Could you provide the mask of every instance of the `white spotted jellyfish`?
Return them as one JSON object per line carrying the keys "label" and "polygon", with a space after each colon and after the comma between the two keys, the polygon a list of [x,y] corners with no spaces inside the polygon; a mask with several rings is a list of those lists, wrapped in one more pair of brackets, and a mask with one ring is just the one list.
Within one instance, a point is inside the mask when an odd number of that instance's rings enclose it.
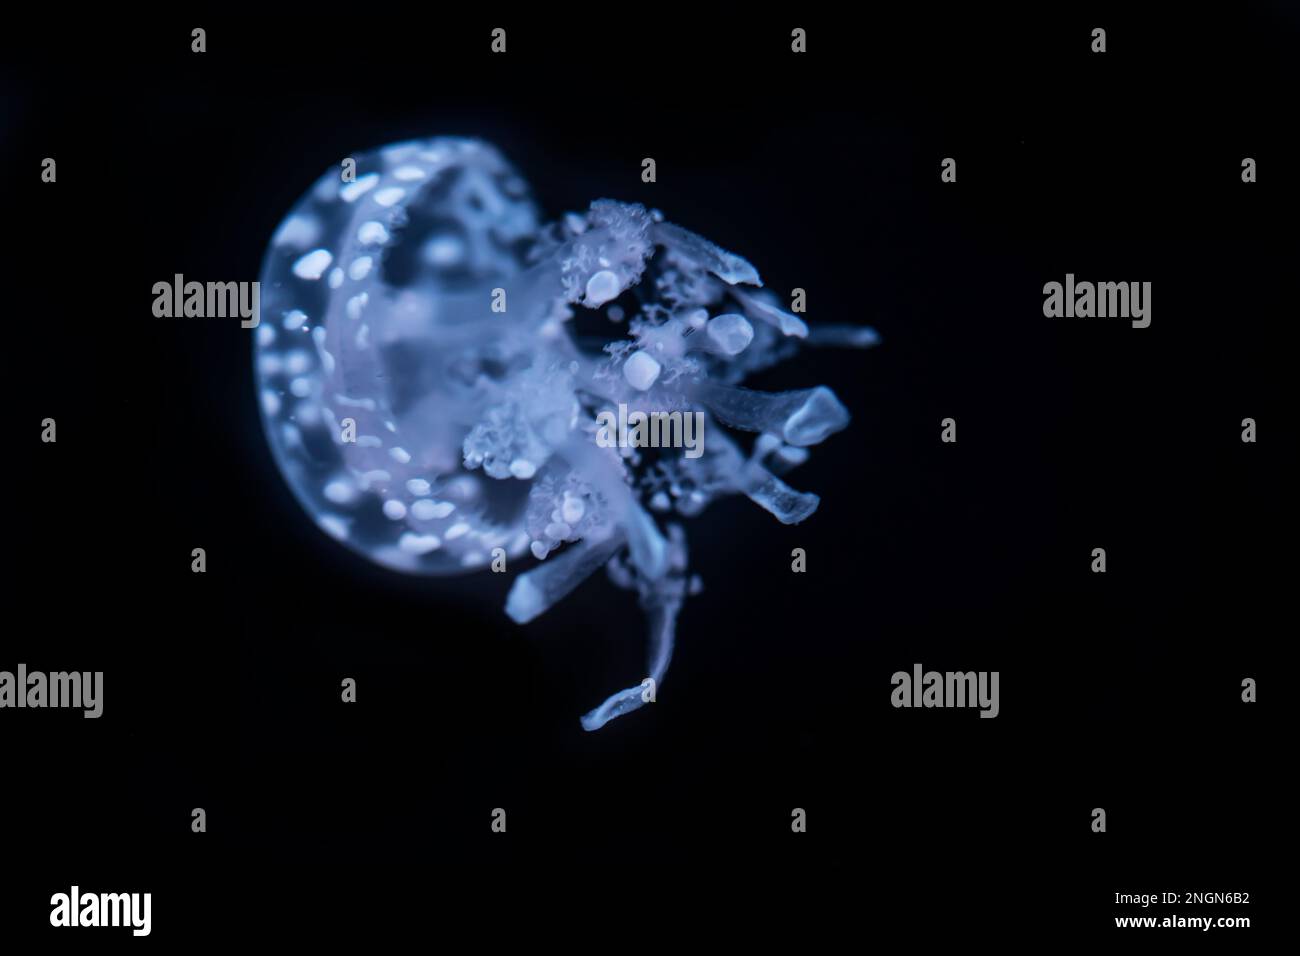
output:
{"label": "white spotted jellyfish", "polygon": [[[798,523],[816,511],[819,497],[791,489],[779,476],[807,458],[807,448],[848,425],[848,411],[825,386],[770,394],[740,387],[747,375],[791,356],[800,343],[863,347],[878,341],[869,327],[812,327],[780,306],[750,263],[640,205],[603,200],[542,226],[527,185],[491,145],[467,138],[438,138],[396,144],[356,157],[355,176],[327,171],[289,213],[272,237],[261,271],[262,320],[255,333],[255,375],[263,420],[277,464],[300,502],[323,531],[376,563],[410,574],[456,575],[521,561],[532,566],[514,579],[504,609],[520,625],[537,618],[603,565],[615,585],[636,591],[649,620],[648,679],[660,685],[672,654],[678,611],[700,582],[688,573],[685,534],[671,516],[694,517],[718,496],[742,493],[785,523]],[[696,447],[651,446],[640,426],[625,441],[602,441],[601,424],[620,414],[630,423],[677,412],[694,416],[702,428]],[[581,719],[588,731],[641,706],[648,682],[613,694]],[[600,310],[621,336],[600,349],[588,347],[574,329],[584,310]],[[746,451],[729,430],[757,433]]]}

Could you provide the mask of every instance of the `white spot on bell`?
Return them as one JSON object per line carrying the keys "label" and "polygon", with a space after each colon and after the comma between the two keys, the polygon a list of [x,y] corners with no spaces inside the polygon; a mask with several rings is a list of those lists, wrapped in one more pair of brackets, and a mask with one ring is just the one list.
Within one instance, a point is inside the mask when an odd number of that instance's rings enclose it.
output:
{"label": "white spot on bell", "polygon": [[376,221],[367,221],[359,227],[357,237],[361,243],[367,245],[377,245],[385,242],[390,238],[384,225]]}
{"label": "white spot on bell", "polygon": [[441,541],[436,535],[426,534],[417,534],[407,531],[400,536],[398,546],[402,551],[409,554],[422,555],[438,549],[441,545]]}
{"label": "white spot on bell", "polygon": [[333,260],[333,255],[326,249],[316,249],[306,254],[297,260],[291,270],[300,278],[308,280],[319,280]]}
{"label": "white spot on bell", "polygon": [[350,204],[376,186],[380,178],[378,173],[368,173],[349,183],[344,184],[339,191],[339,197]]}
{"label": "white spot on bell", "polygon": [[412,515],[419,520],[435,520],[447,517],[454,511],[454,505],[448,502],[426,499],[421,499],[412,505]]}

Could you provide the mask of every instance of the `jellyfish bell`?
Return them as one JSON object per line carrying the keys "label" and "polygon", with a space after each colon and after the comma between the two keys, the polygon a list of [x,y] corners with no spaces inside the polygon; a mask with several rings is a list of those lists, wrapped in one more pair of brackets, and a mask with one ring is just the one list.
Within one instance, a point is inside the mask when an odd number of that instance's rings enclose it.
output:
{"label": "jellyfish bell", "polygon": [[374,561],[411,573],[449,574],[485,564],[495,546],[521,556],[527,544],[517,540],[516,517],[478,472],[465,466],[460,449],[464,428],[491,399],[478,377],[499,378],[514,360],[484,291],[518,276],[524,266],[519,245],[537,230],[536,212],[520,179],[492,147],[471,140],[441,139],[393,146],[357,157],[355,178],[345,183],[336,171],[323,175],[278,228],[262,265],[261,286],[268,331],[256,337],[263,416],[275,457],[299,501],[327,533]]}
{"label": "jellyfish bell", "polygon": [[[373,562],[408,574],[449,575],[487,569],[495,560],[540,562],[514,580],[505,609],[520,624],[539,616],[602,566],[621,587],[637,591],[651,623],[647,680],[660,687],[672,652],[678,610],[691,589],[684,531],[678,523],[661,526],[646,509],[692,517],[719,495],[743,493],[784,522],[802,521],[817,508],[817,496],[798,493],[777,477],[802,458],[782,453],[819,442],[848,423],[848,414],[828,388],[769,394],[741,388],[745,375],[788,357],[809,329],[764,289],[752,264],[638,205],[602,200],[544,226],[524,181],[492,146],[474,139],[442,138],[394,144],[356,157],[355,177],[326,172],[288,214],[272,236],[260,274],[262,323],[254,332],[256,377],[263,422],[277,465],[302,506],[324,532]],[[650,415],[699,415],[701,440],[683,448],[610,447],[597,439],[600,419],[630,406]],[[571,327],[575,312],[602,308],[631,290],[636,300],[624,337],[597,351],[580,347]],[[640,680],[582,718],[590,731],[646,702]],[[746,453],[721,425],[760,435]],[[840,345],[870,341],[831,329],[829,339]]]}

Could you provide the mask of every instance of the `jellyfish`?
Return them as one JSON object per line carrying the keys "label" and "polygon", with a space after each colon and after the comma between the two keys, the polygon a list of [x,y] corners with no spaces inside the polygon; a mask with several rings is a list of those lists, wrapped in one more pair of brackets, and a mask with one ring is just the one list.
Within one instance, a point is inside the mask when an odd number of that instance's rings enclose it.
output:
{"label": "jellyfish", "polygon": [[[505,614],[522,625],[544,613],[602,567],[617,586],[635,592],[649,624],[647,680],[613,694],[580,719],[589,732],[641,706],[662,682],[672,654],[679,610],[701,581],[690,573],[683,522],[723,495],[742,494],[786,524],[802,522],[818,508],[818,496],[791,488],[781,477],[850,420],[844,405],[824,386],[769,394],[740,383],[809,344],[864,348],[877,342],[870,327],[810,326],[782,305],[749,262],[639,204],[603,199],[544,224],[526,183],[493,146],[480,140],[444,137],[390,145],[356,157],[352,173],[325,172],[277,226],[261,269],[261,321],[254,334],[255,377],[262,419],[275,461],[298,501],[323,532],[379,565],[411,575],[455,575],[525,564],[506,596]],[[596,336],[578,327],[598,319]]]}

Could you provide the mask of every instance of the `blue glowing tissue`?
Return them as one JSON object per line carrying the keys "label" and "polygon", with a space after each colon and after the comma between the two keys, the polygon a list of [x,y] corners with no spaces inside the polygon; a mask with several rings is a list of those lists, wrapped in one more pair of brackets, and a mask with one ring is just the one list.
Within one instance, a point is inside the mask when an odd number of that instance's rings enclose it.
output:
{"label": "blue glowing tissue", "polygon": [[[637,592],[650,621],[648,680],[613,695],[581,719],[588,731],[638,707],[661,682],[672,652],[677,611],[700,583],[689,575],[682,526],[652,516],[695,516],[720,495],[742,493],[787,524],[802,521],[816,510],[818,497],[789,488],[778,476],[807,458],[807,449],[848,424],[847,410],[827,387],[766,394],[739,386],[746,376],[792,355],[800,343],[863,347],[877,341],[870,328],[809,327],[766,290],[750,263],[639,205],[606,200],[542,225],[526,184],[493,147],[479,140],[444,138],[393,145],[356,157],[355,176],[325,173],[278,226],[261,272],[262,320],[255,333],[255,375],[263,419],[276,461],[302,505],[326,533],[381,565],[410,574],[457,574],[527,561],[532,567],[515,578],[506,601],[506,614],[521,624],[542,614],[603,565],[615,584]],[[585,347],[574,327],[597,318],[613,342]],[[746,452],[724,427],[758,434]]]}

